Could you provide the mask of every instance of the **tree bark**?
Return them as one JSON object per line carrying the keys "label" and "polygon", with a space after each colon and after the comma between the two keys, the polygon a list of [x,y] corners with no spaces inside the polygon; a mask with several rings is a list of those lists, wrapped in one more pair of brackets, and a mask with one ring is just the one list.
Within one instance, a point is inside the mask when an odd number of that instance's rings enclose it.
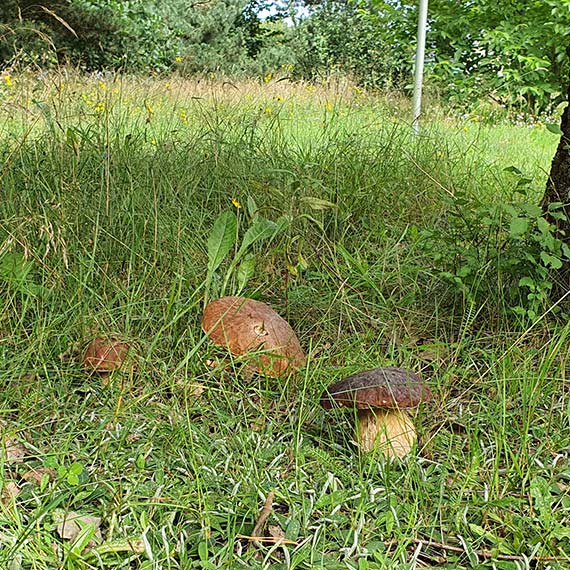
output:
{"label": "tree bark", "polygon": [[[570,84],[568,90],[568,103],[562,115],[560,128],[562,132],[559,144],[551,164],[550,172],[541,204],[545,219],[557,227],[557,237],[570,247]],[[566,300],[570,300],[570,260],[563,258],[563,264],[561,268],[553,272],[553,287],[552,292],[553,300],[558,300],[566,296]],[[549,206],[556,203],[563,204],[558,208],[550,210]]]}

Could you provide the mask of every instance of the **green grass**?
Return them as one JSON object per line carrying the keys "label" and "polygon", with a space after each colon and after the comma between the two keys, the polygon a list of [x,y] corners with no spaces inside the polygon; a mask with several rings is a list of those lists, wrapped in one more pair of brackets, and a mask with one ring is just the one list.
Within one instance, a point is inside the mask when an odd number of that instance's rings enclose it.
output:
{"label": "green grass", "polygon": [[[27,452],[18,463],[0,453],[0,567],[9,569],[84,568],[421,568],[569,568],[570,487],[567,319],[544,300],[532,306],[536,316],[513,309],[530,301],[514,287],[521,275],[497,261],[499,251],[510,259],[537,246],[530,240],[508,241],[502,221],[480,222],[498,204],[538,203],[558,138],[541,126],[488,125],[481,121],[444,118],[439,110],[429,111],[420,138],[412,136],[405,102],[386,100],[342,85],[323,88],[277,82],[266,85],[123,79],[103,81],[60,75],[37,79],[22,77],[11,87],[4,85],[0,124],[0,416],[3,433]],[[221,355],[205,339],[200,327],[207,263],[207,237],[217,216],[227,209],[238,213],[241,235],[260,217],[288,222],[281,234],[250,249],[257,268],[244,293],[269,303],[292,323],[311,359],[295,378],[269,379],[242,374],[239,362],[213,369],[205,361]],[[379,365],[402,365],[422,373],[436,396],[414,417],[421,437],[417,452],[400,462],[359,454],[354,445],[354,417],[339,412],[327,413],[317,405],[323,388],[344,375]],[[86,373],[79,360],[84,346],[96,334],[116,334],[136,345],[137,372],[112,376],[108,384]],[[101,543],[91,550],[58,536],[56,517],[63,510],[101,517]],[[269,491],[276,494],[268,524],[291,542],[286,545],[250,545],[248,539]],[[472,273],[451,280],[435,254],[465,256]],[[228,267],[226,262],[212,281],[210,295],[216,297]],[[228,293],[239,285],[233,275]]]}

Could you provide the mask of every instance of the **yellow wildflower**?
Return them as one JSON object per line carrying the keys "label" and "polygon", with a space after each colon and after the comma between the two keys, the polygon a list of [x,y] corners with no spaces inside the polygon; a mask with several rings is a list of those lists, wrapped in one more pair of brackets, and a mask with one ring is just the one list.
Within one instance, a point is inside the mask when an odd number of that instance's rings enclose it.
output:
{"label": "yellow wildflower", "polygon": [[105,106],[103,102],[98,102],[94,109],[95,112],[98,113],[103,113],[105,110]]}
{"label": "yellow wildflower", "polygon": [[13,85],[13,81],[12,77],[8,74],[7,73],[4,77],[4,81],[7,87],[12,87]]}
{"label": "yellow wildflower", "polygon": [[237,198],[233,197],[231,201],[232,201],[233,206],[237,208],[237,209],[241,209],[242,207],[241,203],[240,202]]}
{"label": "yellow wildflower", "polygon": [[175,57],[175,62],[177,63],[181,63],[183,61],[184,57],[179,55]]}

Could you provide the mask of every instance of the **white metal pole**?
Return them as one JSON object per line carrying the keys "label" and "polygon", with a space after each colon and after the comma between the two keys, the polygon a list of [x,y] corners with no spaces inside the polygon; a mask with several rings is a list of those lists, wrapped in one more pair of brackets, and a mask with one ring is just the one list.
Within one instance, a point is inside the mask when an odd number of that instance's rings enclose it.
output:
{"label": "white metal pole", "polygon": [[427,22],[428,4],[428,0],[420,0],[419,9],[417,35],[417,43],[414,76],[413,107],[413,120],[412,124],[415,135],[419,133],[419,121],[421,113],[421,101],[423,77],[425,53],[425,45]]}

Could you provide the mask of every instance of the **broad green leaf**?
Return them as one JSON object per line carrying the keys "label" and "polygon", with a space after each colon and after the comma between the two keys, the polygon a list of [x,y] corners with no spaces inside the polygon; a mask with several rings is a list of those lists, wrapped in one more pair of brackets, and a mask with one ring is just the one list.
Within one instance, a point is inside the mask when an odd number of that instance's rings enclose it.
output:
{"label": "broad green leaf", "polygon": [[515,237],[516,238],[520,237],[526,233],[528,229],[529,225],[528,220],[524,218],[517,217],[512,219],[510,223],[510,227],[509,232],[511,237]]}
{"label": "broad green leaf", "polygon": [[79,477],[77,474],[73,473],[68,473],[66,479],[67,483],[72,486],[77,486],[79,483]]}
{"label": "broad green leaf", "polygon": [[524,287],[524,286],[528,287],[532,290],[536,289],[535,288],[535,283],[533,279],[527,276],[520,279],[518,285],[520,287]]}
{"label": "broad green leaf", "polygon": [[78,462],[75,462],[70,465],[68,472],[72,474],[79,475],[83,472],[84,468],[82,464]]}
{"label": "broad green leaf", "polygon": [[238,295],[245,289],[247,284],[254,274],[256,265],[254,256],[247,256],[240,264],[237,271]]}
{"label": "broad green leaf", "polygon": [[216,220],[207,241],[208,255],[208,272],[213,273],[220,265],[226,256],[235,244],[236,240],[237,224],[237,218],[234,212],[230,211],[223,211]]}
{"label": "broad green leaf", "polygon": [[532,182],[532,178],[522,177],[517,181],[517,188],[519,189],[522,187],[527,186]]}
{"label": "broad green leaf", "polygon": [[482,538],[491,543],[495,545],[502,543],[501,539],[489,531],[480,526],[473,523],[469,523],[469,527],[473,534],[479,538]]}
{"label": "broad green leaf", "polygon": [[551,532],[551,536],[557,540],[570,539],[570,527],[566,526],[563,526],[559,524],[557,524]]}
{"label": "broad green leaf", "polygon": [[528,216],[535,218],[542,216],[542,209],[538,206],[536,204],[528,203],[524,203],[521,207]]}
{"label": "broad green leaf", "polygon": [[279,227],[276,223],[264,218],[259,218],[246,232],[236,256],[235,261],[239,261],[251,246],[256,243],[274,237],[275,234]]}
{"label": "broad green leaf", "polygon": [[9,283],[15,285],[19,285],[26,281],[30,272],[33,267],[33,262],[25,259],[24,255],[20,253],[5,253],[0,260],[0,277],[7,281]]}
{"label": "broad green leaf", "polygon": [[285,537],[289,540],[296,540],[299,536],[301,530],[301,526],[298,520],[294,518],[290,518],[288,522],[285,529]]}
{"label": "broad green leaf", "polygon": [[540,521],[545,528],[551,527],[555,522],[553,518],[551,504],[551,495],[548,482],[542,476],[536,476],[531,480],[529,492],[533,500],[534,507],[538,514]]}
{"label": "broad green leaf", "polygon": [[550,267],[556,270],[561,268],[563,264],[561,260],[557,257],[547,253],[543,251],[540,254],[541,259],[545,265]]}
{"label": "broad green leaf", "polygon": [[205,562],[208,560],[208,546],[207,542],[203,541],[198,544],[198,553],[200,560],[200,561]]}

